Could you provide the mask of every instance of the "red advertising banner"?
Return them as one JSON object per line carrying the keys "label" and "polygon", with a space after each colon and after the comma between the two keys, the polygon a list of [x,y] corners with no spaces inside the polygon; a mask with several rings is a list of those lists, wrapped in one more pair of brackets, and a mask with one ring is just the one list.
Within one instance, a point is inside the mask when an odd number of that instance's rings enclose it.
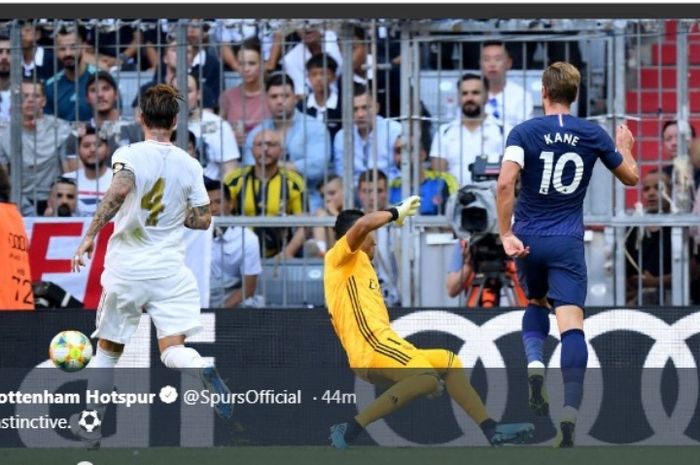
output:
{"label": "red advertising banner", "polygon": [[[29,252],[32,280],[51,281],[64,289],[77,299],[83,302],[85,307],[93,309],[97,306],[101,293],[100,277],[104,267],[104,262],[108,241],[113,231],[113,224],[109,223],[97,236],[95,251],[92,258],[79,273],[72,273],[70,269],[70,261],[84,233],[89,226],[91,218],[51,218],[29,217],[24,219],[29,241]],[[186,264],[193,272],[198,281],[202,307],[208,307],[209,297],[209,284],[212,232],[185,230]]]}

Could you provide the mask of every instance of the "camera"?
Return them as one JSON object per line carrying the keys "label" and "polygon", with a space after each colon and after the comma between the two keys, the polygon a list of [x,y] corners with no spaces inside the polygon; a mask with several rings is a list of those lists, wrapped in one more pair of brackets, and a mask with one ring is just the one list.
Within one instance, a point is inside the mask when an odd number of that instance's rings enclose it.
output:
{"label": "camera", "polygon": [[470,261],[473,277],[466,292],[467,306],[488,308],[501,305],[506,302],[511,306],[521,306],[527,304],[527,298],[518,280],[514,261],[506,254],[499,236],[496,203],[496,189],[500,165],[487,163],[486,158],[480,157],[470,166],[474,183],[461,187],[459,191],[451,196],[445,208],[455,235],[469,243]]}
{"label": "camera", "polygon": [[461,239],[475,242],[489,233],[498,235],[497,224],[497,215],[495,199],[496,195],[496,185],[499,172],[499,165],[494,163],[489,164],[484,157],[479,157],[469,168],[472,173],[473,183],[462,187],[447,200],[446,211],[455,235]]}
{"label": "camera", "polygon": [[498,232],[496,201],[496,185],[500,167],[498,163],[488,163],[484,157],[478,157],[470,167],[472,174],[473,183],[462,187],[448,199],[446,211],[455,235],[469,243],[474,270],[478,272],[503,272],[506,268],[506,262],[508,258],[503,249]]}

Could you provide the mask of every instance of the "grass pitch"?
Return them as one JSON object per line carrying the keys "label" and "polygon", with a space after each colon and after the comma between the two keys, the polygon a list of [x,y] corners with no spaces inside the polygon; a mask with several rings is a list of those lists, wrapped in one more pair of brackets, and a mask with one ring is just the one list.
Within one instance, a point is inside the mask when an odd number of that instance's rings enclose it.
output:
{"label": "grass pitch", "polygon": [[403,448],[357,447],[343,451],[339,451],[326,447],[257,447],[186,448],[108,449],[89,451],[78,449],[0,449],[0,464],[5,465],[76,465],[86,461],[94,465],[425,465],[550,465],[671,465],[697,465],[700,461],[700,447],[618,446],[592,447],[582,447],[566,450],[559,450],[538,446],[508,446],[497,448],[480,447],[458,448]]}

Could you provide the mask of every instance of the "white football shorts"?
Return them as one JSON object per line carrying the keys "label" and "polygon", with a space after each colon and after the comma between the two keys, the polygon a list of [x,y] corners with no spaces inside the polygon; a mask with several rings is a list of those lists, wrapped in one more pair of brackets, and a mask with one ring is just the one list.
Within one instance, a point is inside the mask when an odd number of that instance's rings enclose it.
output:
{"label": "white football shorts", "polygon": [[96,329],[91,336],[125,345],[137,330],[143,310],[148,313],[156,328],[158,340],[168,336],[183,335],[188,337],[202,330],[200,318],[200,298],[196,280],[190,269],[184,266],[172,277],[144,280],[125,280],[116,277],[105,270],[102,275],[101,280],[103,291],[97,310],[96,321]]}

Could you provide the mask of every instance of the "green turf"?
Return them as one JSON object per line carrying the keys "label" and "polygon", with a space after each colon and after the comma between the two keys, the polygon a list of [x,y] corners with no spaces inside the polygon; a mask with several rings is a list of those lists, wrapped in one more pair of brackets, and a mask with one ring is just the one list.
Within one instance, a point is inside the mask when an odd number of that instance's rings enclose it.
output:
{"label": "green turf", "polygon": [[358,447],[343,451],[337,451],[327,447],[252,447],[195,449],[191,448],[109,449],[90,451],[75,449],[0,449],[0,465],[76,465],[82,461],[88,461],[94,465],[295,465],[503,465],[673,465],[697,465],[700,461],[700,447],[657,447],[633,446],[581,447],[568,450],[556,450],[544,447],[526,447],[478,448],[398,448]]}

